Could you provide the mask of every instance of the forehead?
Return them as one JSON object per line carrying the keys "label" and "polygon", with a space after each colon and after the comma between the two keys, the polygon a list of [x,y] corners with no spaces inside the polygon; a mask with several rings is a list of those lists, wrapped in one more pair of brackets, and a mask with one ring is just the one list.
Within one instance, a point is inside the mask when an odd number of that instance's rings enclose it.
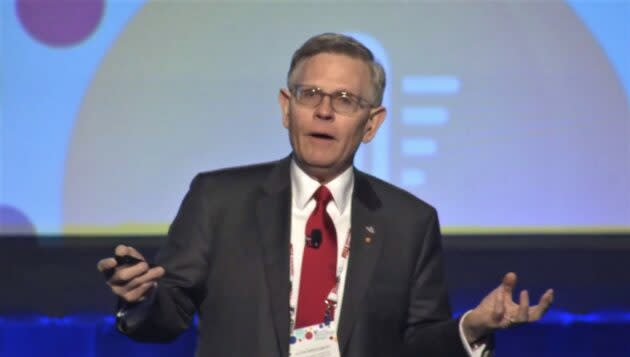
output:
{"label": "forehead", "polygon": [[317,86],[327,91],[347,90],[360,95],[365,95],[370,89],[371,76],[368,64],[361,60],[342,54],[322,53],[305,59],[296,66],[294,80],[296,84]]}

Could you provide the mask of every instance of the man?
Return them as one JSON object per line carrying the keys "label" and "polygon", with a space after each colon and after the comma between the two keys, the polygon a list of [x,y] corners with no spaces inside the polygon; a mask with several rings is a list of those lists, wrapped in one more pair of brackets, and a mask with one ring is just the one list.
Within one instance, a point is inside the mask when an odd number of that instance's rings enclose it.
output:
{"label": "man", "polygon": [[[145,263],[118,266],[114,257],[99,261],[98,270],[111,273],[107,283],[122,302],[117,321],[121,331],[141,341],[165,341],[174,338],[190,325],[194,312],[199,314],[198,356],[448,356],[480,355],[494,330],[538,320],[550,305],[554,293],[548,289],[537,306],[530,307],[526,290],[521,292],[518,305],[511,298],[517,276],[509,272],[501,284],[484,298],[478,306],[458,319],[452,319],[443,275],[439,225],[435,209],[404,191],[353,168],[353,158],[360,143],[372,141],[387,113],[381,102],[385,86],[385,73],[368,49],[354,39],[338,34],[324,34],[311,38],[294,54],[288,75],[288,88],[279,91],[283,125],[287,128],[293,152],[288,158],[272,163],[223,170],[201,174],[194,179],[157,258],[158,266],[151,268]],[[145,259],[133,247],[117,246],[115,254]]]}

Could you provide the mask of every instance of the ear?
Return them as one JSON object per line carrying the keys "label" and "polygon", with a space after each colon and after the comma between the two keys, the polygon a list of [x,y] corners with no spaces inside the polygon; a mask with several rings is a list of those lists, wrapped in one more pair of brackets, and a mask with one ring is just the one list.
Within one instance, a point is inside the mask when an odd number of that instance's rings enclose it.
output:
{"label": "ear", "polygon": [[278,100],[279,104],[282,115],[282,118],[283,126],[288,129],[289,125],[289,106],[291,95],[287,88],[283,88],[279,90]]}
{"label": "ear", "polygon": [[370,110],[369,116],[364,128],[364,133],[362,141],[364,143],[368,143],[373,139],[382,123],[384,122],[386,115],[386,108],[382,106],[378,107]]}

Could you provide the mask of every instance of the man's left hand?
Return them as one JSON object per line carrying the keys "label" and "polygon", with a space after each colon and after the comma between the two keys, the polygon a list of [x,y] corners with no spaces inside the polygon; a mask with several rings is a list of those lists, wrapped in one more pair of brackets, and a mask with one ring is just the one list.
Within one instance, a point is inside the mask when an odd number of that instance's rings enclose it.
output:
{"label": "man's left hand", "polygon": [[529,301],[529,296],[526,290],[521,291],[518,303],[513,300],[512,295],[517,279],[516,274],[511,272],[505,275],[501,284],[486,296],[476,308],[466,315],[462,324],[465,336],[470,344],[476,341],[496,330],[508,328],[517,325],[538,321],[545,313],[553,301],[553,289],[548,289],[542,296],[538,304],[534,306],[530,306]]}

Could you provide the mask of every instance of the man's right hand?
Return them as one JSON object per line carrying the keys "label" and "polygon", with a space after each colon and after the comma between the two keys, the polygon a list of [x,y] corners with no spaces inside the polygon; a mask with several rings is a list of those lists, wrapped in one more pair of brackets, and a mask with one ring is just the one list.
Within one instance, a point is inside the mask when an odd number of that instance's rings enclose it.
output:
{"label": "man's right hand", "polygon": [[164,268],[158,266],[150,268],[141,254],[135,249],[129,246],[119,245],[115,249],[115,255],[122,256],[129,255],[144,261],[130,266],[126,265],[118,266],[115,258],[113,257],[102,259],[97,263],[97,269],[103,273],[113,268],[113,274],[107,279],[107,284],[115,295],[129,303],[141,302],[157,284],[157,281],[163,276],[165,272]]}

